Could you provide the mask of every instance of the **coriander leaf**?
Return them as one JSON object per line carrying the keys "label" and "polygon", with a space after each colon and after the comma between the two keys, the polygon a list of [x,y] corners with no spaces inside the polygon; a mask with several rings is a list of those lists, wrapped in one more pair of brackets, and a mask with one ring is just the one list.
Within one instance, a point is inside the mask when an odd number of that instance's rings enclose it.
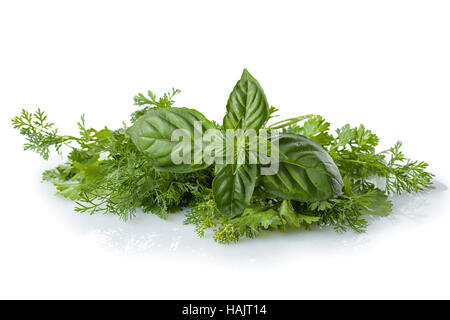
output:
{"label": "coriander leaf", "polygon": [[68,182],[70,183],[54,183],[54,187],[55,186],[57,190],[57,194],[69,199],[74,200],[79,200],[81,194],[85,188],[85,185],[84,185],[80,183],[72,183]]}
{"label": "coriander leaf", "polygon": [[287,129],[283,130],[288,133],[292,133],[302,135],[312,140],[320,145],[325,147],[329,145],[333,137],[328,133],[330,127],[330,123],[325,120],[322,116],[318,115],[311,115],[309,119],[301,126],[297,124],[290,125]]}
{"label": "coriander leaf", "polygon": [[221,243],[237,242],[241,236],[246,236],[249,238],[254,238],[263,230],[268,230],[282,228],[284,227],[284,222],[276,210],[272,208],[266,208],[257,206],[253,206],[245,209],[241,216],[230,218],[223,221],[221,226],[216,229],[214,235],[214,241]]}
{"label": "coriander leaf", "polygon": [[387,216],[391,213],[392,209],[392,202],[388,200],[388,196],[384,194],[384,192],[378,189],[374,189],[374,191],[372,194],[372,199],[370,204],[366,207],[361,210],[362,215],[363,214],[368,214],[376,216]]}
{"label": "coriander leaf", "polygon": [[285,200],[284,199],[279,209],[280,215],[285,221],[288,226],[293,227],[299,228],[303,224],[306,228],[310,227],[312,223],[320,221],[320,217],[312,216],[305,215],[296,213],[292,208],[290,202],[291,201]]}

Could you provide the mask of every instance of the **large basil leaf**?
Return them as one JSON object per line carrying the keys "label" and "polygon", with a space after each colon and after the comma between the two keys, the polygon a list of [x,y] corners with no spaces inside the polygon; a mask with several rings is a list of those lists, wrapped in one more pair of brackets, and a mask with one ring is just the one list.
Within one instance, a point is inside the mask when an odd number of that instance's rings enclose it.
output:
{"label": "large basil leaf", "polygon": [[199,164],[173,164],[171,154],[174,149],[179,143],[179,141],[171,141],[172,133],[177,129],[182,129],[191,137],[191,159],[193,163],[194,157],[194,121],[201,121],[203,132],[214,127],[200,112],[195,110],[186,108],[165,108],[163,109],[151,109],[141,116],[127,132],[138,149],[146,155],[153,166],[160,170],[184,173],[199,170],[209,166],[204,163]]}
{"label": "large basil leaf", "polygon": [[244,70],[240,80],[239,80],[231,93],[226,107],[227,112],[223,120],[223,125],[224,129],[244,129],[242,130],[253,129],[258,130],[267,122],[269,115],[269,106],[263,90],[257,80],[245,69]]}
{"label": "large basil leaf", "polygon": [[279,143],[280,154],[279,169],[277,173],[273,175],[267,175],[262,177],[262,183],[266,191],[284,199],[302,201],[307,201],[324,200],[342,193],[343,183],[338,169],[330,156],[321,146],[304,136],[292,134],[279,134],[278,141],[272,140]]}
{"label": "large basil leaf", "polygon": [[216,165],[218,169],[212,185],[214,198],[218,208],[221,213],[229,217],[234,217],[241,214],[249,205],[254,189],[257,177],[257,166],[248,164],[238,165],[228,164],[230,165]]}

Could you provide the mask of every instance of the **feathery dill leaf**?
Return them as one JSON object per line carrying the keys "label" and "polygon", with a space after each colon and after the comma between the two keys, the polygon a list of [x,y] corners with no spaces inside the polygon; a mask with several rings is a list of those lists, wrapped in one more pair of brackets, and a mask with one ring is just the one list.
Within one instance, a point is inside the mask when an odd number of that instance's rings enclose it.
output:
{"label": "feathery dill leaf", "polygon": [[21,114],[12,119],[12,124],[15,129],[19,129],[21,135],[25,136],[27,141],[24,145],[24,150],[30,150],[35,152],[42,156],[46,160],[48,159],[51,147],[53,147],[59,154],[62,144],[70,138],[58,135],[58,129],[54,128],[54,123],[48,122],[46,114],[38,108],[35,112],[29,112],[23,108]]}

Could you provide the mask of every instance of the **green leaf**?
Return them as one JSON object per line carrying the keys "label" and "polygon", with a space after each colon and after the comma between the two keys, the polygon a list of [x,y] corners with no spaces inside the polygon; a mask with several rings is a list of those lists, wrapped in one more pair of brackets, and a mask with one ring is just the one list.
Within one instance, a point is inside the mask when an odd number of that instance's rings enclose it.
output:
{"label": "green leaf", "polygon": [[242,234],[248,228],[256,230],[260,229],[261,227],[266,230],[270,227],[277,227],[283,224],[283,223],[276,211],[272,208],[266,209],[259,207],[250,207],[245,209],[242,215],[227,221],[227,223],[232,224],[240,229]]}
{"label": "green leaf", "polygon": [[387,216],[391,213],[392,209],[392,203],[389,199],[388,201],[388,196],[381,190],[377,189],[373,189],[373,198],[371,203],[365,208],[361,210],[362,215],[363,214],[368,214],[376,216]]}
{"label": "green leaf", "polygon": [[[161,109],[150,109],[136,121],[134,125],[127,131],[136,147],[147,156],[152,166],[162,171],[168,171],[182,173],[190,172],[206,168],[209,165],[204,163],[198,164],[194,164],[194,121],[200,121],[202,125],[202,131],[213,128],[212,123],[205,118],[201,113],[195,110],[186,108],[163,108]],[[189,135],[191,144],[191,163],[185,164],[174,164],[171,157],[171,153],[180,141],[172,141],[172,133],[177,129],[183,129]],[[205,144],[203,144],[203,149],[205,148]]]}
{"label": "green leaf", "polygon": [[265,94],[258,81],[245,69],[244,70],[241,79],[238,81],[230,95],[226,108],[227,112],[223,120],[223,125],[224,129],[236,129],[240,128],[244,130],[251,129],[257,130],[264,126],[269,117],[269,106]]}
{"label": "green leaf", "polygon": [[310,210],[315,211],[323,212],[333,207],[333,205],[330,201],[326,200],[318,200],[320,201],[315,201],[309,204],[308,207]]}
{"label": "green leaf", "polygon": [[236,228],[238,228],[241,234],[245,234],[249,230],[258,232],[261,228],[266,230],[271,227],[275,228],[283,225],[283,221],[278,214],[277,211],[271,208],[267,209],[259,207],[250,207],[245,209],[241,216],[233,218],[227,221],[227,224],[232,224]]}
{"label": "green leaf", "polygon": [[284,229],[285,221],[280,216],[276,210],[272,208],[268,208],[257,206],[253,206],[244,210],[241,216],[227,219],[221,223],[224,223],[216,229],[214,235],[214,241],[221,243],[229,243],[238,241],[240,237],[245,235],[249,238],[254,238],[263,230],[269,230]]}
{"label": "green leaf", "polygon": [[299,135],[289,134],[279,134],[278,139],[280,154],[279,169],[276,174],[263,176],[262,181],[264,187],[266,191],[287,200],[293,200],[309,202],[320,200],[325,200],[336,196],[342,194],[343,183],[338,169],[329,154],[319,145],[311,140]]}
{"label": "green leaf", "polygon": [[225,165],[217,172],[212,184],[214,198],[218,208],[221,213],[229,217],[234,217],[241,214],[248,206],[255,186],[257,175],[257,165],[244,164],[239,166],[231,165]]}
{"label": "green leaf", "polygon": [[280,212],[280,216],[285,220],[288,225],[296,227],[300,227],[300,225],[299,221],[296,216],[295,212],[292,209],[289,201],[287,200],[283,200],[279,210]]}
{"label": "green leaf", "polygon": [[325,146],[329,145],[333,137],[328,133],[330,127],[330,123],[325,120],[322,116],[318,115],[313,115],[301,126],[295,124],[288,127],[285,131],[289,133],[299,134],[304,136],[316,142],[321,146]]}
{"label": "green leaf", "polygon": [[308,227],[314,222],[320,221],[320,217],[310,216],[299,214],[295,212],[294,211],[291,206],[290,202],[287,200],[283,200],[279,210],[280,214],[280,215],[286,222],[288,226],[295,227],[299,228],[302,224],[307,227]]}
{"label": "green leaf", "polygon": [[379,140],[378,136],[371,131],[365,128],[363,124],[358,127],[351,127],[348,123],[342,127],[336,130],[337,136],[334,142],[336,146],[333,148],[342,147],[350,147],[351,152],[374,152],[375,148],[378,144]]}
{"label": "green leaf", "polygon": [[310,216],[301,214],[297,214],[297,216],[301,224],[305,224],[309,226],[314,222],[316,222],[320,221],[320,217]]}
{"label": "green leaf", "polygon": [[73,200],[79,200],[81,192],[85,189],[85,185],[80,183],[54,183],[54,187],[55,186],[57,190],[57,194],[58,194],[66,198]]}

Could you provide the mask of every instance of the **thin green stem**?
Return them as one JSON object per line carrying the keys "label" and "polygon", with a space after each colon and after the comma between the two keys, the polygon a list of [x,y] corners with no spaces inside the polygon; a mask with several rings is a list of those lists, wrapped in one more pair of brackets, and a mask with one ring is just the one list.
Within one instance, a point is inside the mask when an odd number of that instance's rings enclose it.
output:
{"label": "thin green stem", "polygon": [[274,123],[269,126],[268,129],[280,129],[285,127],[299,122],[312,117],[314,115],[310,114],[308,115],[300,116],[298,117],[285,119]]}

